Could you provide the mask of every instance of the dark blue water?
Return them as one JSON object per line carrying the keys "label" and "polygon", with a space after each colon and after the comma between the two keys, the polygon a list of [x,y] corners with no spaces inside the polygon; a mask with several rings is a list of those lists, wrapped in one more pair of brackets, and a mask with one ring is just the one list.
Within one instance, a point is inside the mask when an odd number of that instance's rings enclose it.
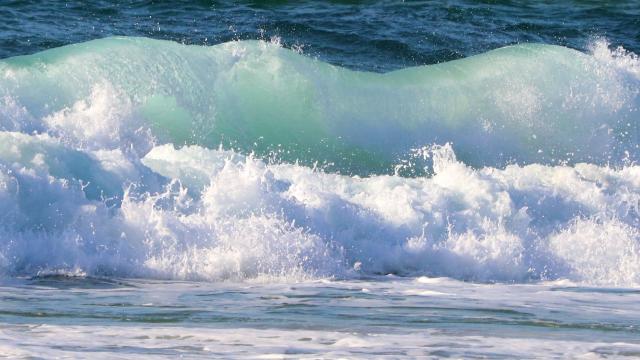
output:
{"label": "dark blue water", "polygon": [[461,0],[439,1],[253,1],[46,1],[0,0],[0,58],[37,52],[49,48],[114,35],[139,36],[170,40],[190,44],[215,44],[237,39],[267,39],[278,35],[286,47],[299,47],[307,54],[335,64],[362,70],[385,71],[414,65],[429,64],[460,58],[516,43],[536,42],[561,45],[584,50],[595,38],[604,37],[615,46],[620,45],[637,54],[640,49],[640,3],[636,1],[483,1]]}

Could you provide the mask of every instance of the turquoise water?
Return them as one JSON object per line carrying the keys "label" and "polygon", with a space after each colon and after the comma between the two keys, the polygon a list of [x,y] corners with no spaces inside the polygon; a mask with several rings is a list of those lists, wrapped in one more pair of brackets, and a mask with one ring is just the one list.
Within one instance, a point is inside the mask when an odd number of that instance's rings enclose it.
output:
{"label": "turquoise water", "polygon": [[510,1],[392,2],[202,2],[167,5],[150,2],[51,2],[9,1],[0,8],[0,108],[0,358],[168,358],[181,357],[260,358],[495,358],[640,357],[640,203],[639,130],[640,110],[639,9],[634,2],[577,1],[559,4]]}
{"label": "turquoise water", "polygon": [[[113,138],[106,144],[104,137],[123,134],[102,134],[73,125],[75,134],[66,133],[70,124],[55,123],[62,114],[50,109],[79,107],[78,99],[89,99],[84,106],[108,96],[104,105],[124,113],[104,122],[122,133],[122,127],[147,126],[160,142],[215,148],[221,146],[275,161],[295,162],[349,175],[392,174],[402,167],[404,172],[421,174],[426,163],[419,152],[426,145],[451,142],[462,161],[475,167],[533,163],[556,164],[592,162],[597,164],[631,162],[638,158],[638,84],[636,59],[630,54],[615,58],[603,43],[594,44],[594,56],[563,47],[538,44],[510,46],[460,60],[380,74],[352,71],[317,61],[272,42],[240,41],[206,47],[185,45],[142,38],[108,38],[9,59],[0,63],[0,70],[7,74],[0,90],[6,100],[27,105],[32,117],[44,117],[58,135],[109,149],[124,139]],[[23,132],[46,132],[41,124],[18,120],[19,124],[6,124]],[[87,107],[84,119],[60,121],[93,121],[93,110]],[[149,146],[131,138],[135,147]]]}

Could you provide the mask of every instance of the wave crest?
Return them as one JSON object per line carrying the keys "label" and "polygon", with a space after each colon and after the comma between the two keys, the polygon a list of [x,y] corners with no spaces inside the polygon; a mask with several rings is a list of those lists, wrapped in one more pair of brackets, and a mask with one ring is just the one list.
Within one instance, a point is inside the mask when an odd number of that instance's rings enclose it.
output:
{"label": "wave crest", "polygon": [[637,57],[622,50],[609,51],[604,44],[595,45],[592,56],[556,46],[528,45],[509,47],[454,62],[381,74],[355,72],[328,65],[266,42],[235,42],[205,48],[146,39],[110,38],[0,61],[0,271],[13,275],[55,272],[180,279],[215,280],[338,278],[389,274],[447,276],[463,280],[519,282],[564,279],[594,284],[640,285],[640,240],[639,235],[640,167],[636,167],[639,85]]}

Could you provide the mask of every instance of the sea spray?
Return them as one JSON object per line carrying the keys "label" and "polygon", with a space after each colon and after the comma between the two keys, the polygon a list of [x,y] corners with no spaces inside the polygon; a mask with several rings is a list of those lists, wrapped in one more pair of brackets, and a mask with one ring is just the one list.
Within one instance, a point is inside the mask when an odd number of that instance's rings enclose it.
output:
{"label": "sea spray", "polygon": [[109,38],[0,61],[0,270],[7,275],[32,275],[49,272],[130,277],[206,280],[349,278],[386,274],[446,276],[465,280],[519,282],[564,279],[592,284],[637,286],[640,282],[639,210],[640,168],[636,166],[639,82],[635,55],[597,43],[591,55],[556,46],[520,45],[453,62],[380,74],[351,71],[310,59],[270,43],[248,41],[202,47],[138,38]]}
{"label": "sea spray", "polygon": [[[27,274],[49,269],[81,269],[90,274],[209,280],[268,278],[350,277],[368,274],[434,275],[481,281],[527,281],[545,279],[563,279],[602,284],[636,284],[640,281],[637,204],[640,199],[640,168],[633,166],[617,169],[587,164],[573,166],[519,165],[476,170],[456,160],[451,146],[434,147],[435,173],[432,177],[410,178],[386,175],[363,178],[327,173],[295,164],[266,164],[262,160],[223,150],[211,150],[193,146],[176,149],[171,144],[154,147],[142,160],[142,164],[167,180],[154,191],[140,191],[134,184],[115,196],[122,198],[118,206],[89,196],[88,178],[58,178],[34,161],[17,161],[3,169],[1,201],[4,214],[2,244],[3,271],[15,274]],[[93,163],[88,168],[118,176],[106,168],[97,157],[89,157]],[[74,156],[71,152],[47,149],[59,157]],[[33,143],[51,141],[34,136]],[[21,137],[4,137],[5,142]],[[62,157],[61,163],[74,163]]]}

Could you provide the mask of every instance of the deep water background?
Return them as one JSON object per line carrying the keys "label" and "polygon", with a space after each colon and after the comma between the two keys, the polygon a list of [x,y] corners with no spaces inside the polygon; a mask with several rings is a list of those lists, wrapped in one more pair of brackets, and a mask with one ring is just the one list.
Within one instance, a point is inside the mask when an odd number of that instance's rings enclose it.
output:
{"label": "deep water background", "polygon": [[594,39],[604,37],[615,47],[621,46],[634,53],[640,53],[640,4],[636,1],[482,1],[460,0],[438,1],[153,1],[45,1],[0,0],[0,58],[28,54],[69,44],[115,35],[138,36],[177,41],[182,43],[209,45],[235,40],[280,38],[283,46],[301,50],[306,54],[334,64],[360,70],[384,72],[410,66],[437,63],[470,56],[508,45],[532,42],[561,45],[584,51]]}

